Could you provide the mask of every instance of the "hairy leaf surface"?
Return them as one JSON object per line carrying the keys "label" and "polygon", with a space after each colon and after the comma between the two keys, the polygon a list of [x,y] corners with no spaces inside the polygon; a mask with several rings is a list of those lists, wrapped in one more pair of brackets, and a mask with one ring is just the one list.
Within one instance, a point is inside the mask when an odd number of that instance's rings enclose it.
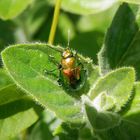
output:
{"label": "hairy leaf surface", "polygon": [[[127,68],[121,68],[111,72],[103,77],[101,77],[93,88],[90,92],[90,98],[96,101],[94,101],[97,108],[102,110],[102,103],[104,106],[104,98],[102,99],[103,96],[99,96],[101,95],[99,94],[106,93],[106,95],[104,95],[108,102],[110,102],[110,106],[112,107],[112,104],[115,105],[114,109],[112,110],[116,111],[120,111],[120,110],[127,102],[132,94],[131,93],[135,79],[135,73],[133,68],[129,68],[125,67]],[[109,98],[110,96],[111,100]]]}
{"label": "hairy leaf surface", "polygon": [[[23,89],[26,93],[30,95],[40,104],[50,109],[55,112],[57,116],[66,121],[74,123],[81,123],[83,120],[83,115],[80,102],[77,99],[79,93],[87,93],[89,89],[90,84],[93,84],[98,77],[99,76],[98,69],[99,68],[93,68],[90,63],[86,62],[87,67],[89,75],[93,78],[89,78],[82,90],[77,93],[78,92],[68,92],[60,86],[59,85],[57,81],[59,75],[59,71],[58,68],[55,63],[51,60],[50,56],[52,56],[59,62],[60,62],[61,56],[61,52],[62,48],[58,47],[57,51],[56,48],[49,46],[45,44],[39,44],[35,43],[37,44],[26,44],[14,46],[8,48],[3,51],[2,56],[4,65],[10,75],[19,87]],[[44,71],[47,70],[52,70],[55,69],[54,73],[46,75]],[[84,62],[84,58],[80,58],[83,60]],[[72,98],[75,97],[77,98]]]}

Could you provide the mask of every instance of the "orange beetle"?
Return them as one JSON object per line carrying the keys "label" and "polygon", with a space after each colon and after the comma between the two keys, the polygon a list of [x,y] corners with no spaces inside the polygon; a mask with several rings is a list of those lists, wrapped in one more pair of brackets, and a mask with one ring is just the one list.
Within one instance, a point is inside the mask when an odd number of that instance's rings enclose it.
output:
{"label": "orange beetle", "polygon": [[[78,57],[76,53],[73,52],[68,48],[66,49],[62,52],[62,57],[60,63],[59,63],[55,60],[53,56],[49,56],[51,61],[58,66],[58,69],[60,73],[59,76],[58,83],[64,87],[65,89],[75,91],[80,90],[84,85],[85,81],[87,78],[86,70],[84,69],[83,65]],[[46,70],[45,71],[46,74],[52,74],[56,69],[50,71]]]}
{"label": "orange beetle", "polygon": [[68,48],[62,53],[62,57],[60,65],[60,70],[59,83],[68,89],[71,90],[73,89],[74,90],[81,88],[83,85],[82,83],[85,81],[82,81],[83,77],[82,79],[83,75],[85,80],[85,72],[86,72],[83,68],[83,66],[81,62],[79,60],[77,56],[77,54],[75,54]]}

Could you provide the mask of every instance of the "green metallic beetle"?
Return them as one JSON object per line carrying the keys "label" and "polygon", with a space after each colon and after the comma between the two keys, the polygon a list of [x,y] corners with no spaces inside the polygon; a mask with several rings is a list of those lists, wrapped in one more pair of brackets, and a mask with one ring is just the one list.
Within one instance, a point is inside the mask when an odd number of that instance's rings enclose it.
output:
{"label": "green metallic beetle", "polygon": [[[77,91],[81,89],[84,85],[87,78],[87,71],[85,70],[83,65],[77,55],[77,53],[74,53],[74,52],[69,49],[71,48],[67,48],[62,52],[62,56],[61,61],[58,65],[57,64],[59,72],[58,83],[63,86],[66,90],[75,91]],[[47,70],[46,73],[48,73]]]}

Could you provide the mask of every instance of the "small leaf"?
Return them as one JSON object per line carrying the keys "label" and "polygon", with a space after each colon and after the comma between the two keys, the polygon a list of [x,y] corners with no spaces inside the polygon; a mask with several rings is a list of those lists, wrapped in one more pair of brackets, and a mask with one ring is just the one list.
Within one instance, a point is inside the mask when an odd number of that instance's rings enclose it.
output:
{"label": "small leaf", "polygon": [[95,107],[89,104],[90,103],[85,103],[85,108],[87,115],[88,118],[94,130],[95,129],[96,131],[101,130],[103,130],[101,131],[106,130],[112,128],[120,123],[120,117],[116,114],[114,112],[114,114],[110,112],[99,112],[94,108]]}
{"label": "small leaf", "polygon": [[[79,14],[85,15],[90,14],[97,13],[106,9],[112,6],[116,1],[117,0],[99,0],[101,1],[95,0],[79,0],[81,1],[77,0],[63,0],[62,3],[62,7],[61,5],[62,9],[63,9],[69,12]],[[57,0],[53,1],[53,4],[55,1]]]}
{"label": "small leaf", "polygon": [[25,1],[21,0],[0,0],[0,16],[1,18],[6,20],[7,19],[11,19],[15,17],[21,13],[33,0],[23,0]]}
{"label": "small leaf", "polygon": [[113,110],[115,106],[115,103],[113,98],[106,93],[104,92],[100,94],[98,94],[100,95],[95,98],[93,103],[96,108],[98,108],[98,110],[105,110],[103,111],[108,110]]}
{"label": "small leaf", "polygon": [[[104,74],[108,72],[112,69],[114,69],[120,66],[121,60],[124,57],[125,53],[128,53],[130,49],[138,50],[137,49],[138,47],[131,45],[137,33],[138,33],[140,24],[139,19],[140,18],[139,13],[139,6],[133,5],[129,5],[125,3],[123,3],[119,8],[108,31],[107,33],[103,47],[100,52],[99,55],[99,66],[100,64],[102,74]],[[124,63],[122,64],[126,66],[127,63]],[[135,58],[135,61],[134,64],[137,60],[137,58]],[[134,55],[134,53],[132,57],[131,55],[131,59]]]}
{"label": "small leaf", "polygon": [[139,140],[140,136],[139,129],[140,131],[140,107],[139,109],[140,101],[140,82],[136,82],[134,86],[134,90],[133,91],[134,93],[129,102],[125,107],[120,116],[121,116],[121,123],[117,126],[111,129],[105,131],[99,132],[99,130],[96,134],[101,138],[104,140],[122,140],[120,139],[127,140],[132,140],[137,139]]}
{"label": "small leaf", "polygon": [[[83,115],[81,107],[81,103],[77,99],[73,98],[69,94],[76,96],[78,96],[76,91],[68,94],[62,87],[60,87],[57,81],[59,73],[59,70],[56,70],[53,74],[55,75],[45,75],[44,70],[49,70],[58,69],[58,67],[51,61],[49,55],[54,56],[55,59],[59,62],[60,62],[61,56],[60,50],[62,50],[62,48],[58,47],[52,47],[45,44],[41,44],[37,43],[35,44],[26,44],[16,45],[8,48],[3,51],[2,56],[4,64],[5,67],[18,86],[24,90],[30,95],[32,95],[35,100],[40,104],[46,107],[55,112],[57,116],[61,118],[62,120],[67,121],[73,123],[79,123],[83,122]],[[97,79],[99,75],[98,68],[96,68],[92,67],[90,62],[89,64],[86,62],[87,67],[90,67],[89,71],[89,76],[90,78],[91,75],[92,79],[88,79],[87,83],[80,93],[87,93],[89,89],[90,84],[93,84]]]}
{"label": "small leaf", "polygon": [[[92,100],[94,99],[102,93],[104,92],[114,100],[115,106],[114,111],[120,111],[120,110],[127,102],[132,94],[131,93],[135,79],[135,73],[133,68],[129,68],[125,67],[127,68],[121,68],[116,70],[109,73],[103,77],[101,77],[93,88],[90,92],[90,97]],[[111,103],[113,103],[112,99],[107,101],[111,101]],[[98,103],[99,102],[96,102],[96,107]],[[102,101],[102,98],[101,99]]]}

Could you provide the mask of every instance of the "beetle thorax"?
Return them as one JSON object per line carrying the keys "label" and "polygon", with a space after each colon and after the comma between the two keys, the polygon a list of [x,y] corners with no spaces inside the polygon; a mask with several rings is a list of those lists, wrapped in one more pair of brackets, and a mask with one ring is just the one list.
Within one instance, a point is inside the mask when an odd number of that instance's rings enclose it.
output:
{"label": "beetle thorax", "polygon": [[64,59],[64,57],[61,61],[61,64],[63,69],[71,69],[75,68],[75,58],[73,57],[68,58]]}

